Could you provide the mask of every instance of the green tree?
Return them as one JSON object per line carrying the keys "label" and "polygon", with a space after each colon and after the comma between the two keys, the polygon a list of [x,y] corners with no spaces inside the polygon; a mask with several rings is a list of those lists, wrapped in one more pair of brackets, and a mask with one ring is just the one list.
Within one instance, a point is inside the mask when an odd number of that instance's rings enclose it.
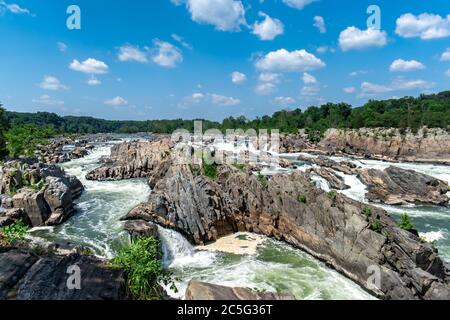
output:
{"label": "green tree", "polygon": [[6,139],[5,135],[9,127],[9,124],[6,117],[6,113],[4,108],[1,106],[3,106],[0,102],[0,159],[3,159],[7,154],[6,143]]}
{"label": "green tree", "polygon": [[40,145],[48,143],[48,139],[56,135],[56,131],[50,127],[46,127],[40,128],[35,125],[28,124],[24,125],[20,125],[14,126],[6,133],[7,147],[8,152],[11,157],[27,156],[32,156],[36,150],[39,144]]}

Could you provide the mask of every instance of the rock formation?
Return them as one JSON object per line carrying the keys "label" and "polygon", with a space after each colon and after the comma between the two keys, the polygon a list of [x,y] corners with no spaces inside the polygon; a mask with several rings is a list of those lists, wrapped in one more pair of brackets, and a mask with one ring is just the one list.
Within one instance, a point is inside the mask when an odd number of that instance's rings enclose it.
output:
{"label": "rock formation", "polygon": [[75,211],[73,201],[80,195],[83,190],[83,186],[79,180],[75,177],[67,175],[60,167],[53,165],[47,165],[34,161],[16,160],[7,163],[3,166],[0,181],[0,191],[3,195],[1,205],[4,210],[0,215],[0,221],[5,225],[13,223],[19,219],[23,219],[25,223],[32,227],[57,225],[63,222]]}
{"label": "rock formation", "polygon": [[[398,228],[394,220],[384,211],[375,207],[367,210],[365,205],[335,192],[327,193],[315,187],[306,174],[299,172],[291,174],[276,175],[267,181],[232,166],[218,167],[217,177],[213,180],[201,175],[199,169],[188,165],[174,165],[167,159],[152,174],[149,180],[153,190],[148,203],[142,204],[128,214],[127,219],[149,221],[177,230],[195,244],[203,244],[238,231],[254,232],[284,241],[315,256],[379,297],[385,299],[442,299],[450,296],[449,271],[432,247],[419,241],[419,237]],[[368,283],[368,270],[374,266],[380,271],[381,279],[380,287],[375,287]]]}
{"label": "rock formation", "polygon": [[371,202],[380,202],[392,205],[419,204],[426,204],[448,206],[450,198],[446,195],[450,190],[449,185],[445,182],[430,176],[411,170],[407,170],[392,166],[383,171],[375,169],[366,169],[360,170],[359,176],[363,183],[369,186],[369,191],[366,196]]}
{"label": "rock formation", "polygon": [[234,288],[211,284],[193,280],[191,280],[188,285],[185,295],[185,300],[220,300],[225,301],[248,300],[263,300],[267,301],[272,300],[296,300],[291,294],[285,293],[262,293],[256,292],[243,288]]}
{"label": "rock formation", "polygon": [[[107,267],[105,262],[93,256],[83,256],[78,254],[37,256],[32,250],[24,249],[10,249],[0,248],[0,300],[122,300],[127,298],[124,271]],[[69,278],[73,271],[73,266],[79,267],[81,284],[80,289],[69,288],[67,283],[72,283]]]}

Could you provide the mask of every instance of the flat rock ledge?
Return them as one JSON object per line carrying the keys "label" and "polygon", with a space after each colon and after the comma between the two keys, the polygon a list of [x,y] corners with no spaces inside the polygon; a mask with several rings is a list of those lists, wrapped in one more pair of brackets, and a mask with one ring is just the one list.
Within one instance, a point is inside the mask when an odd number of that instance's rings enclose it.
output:
{"label": "flat rock ledge", "polygon": [[188,285],[185,295],[185,300],[220,300],[225,301],[248,300],[254,301],[261,300],[269,301],[272,300],[295,300],[294,296],[288,293],[260,293],[244,288],[234,288],[211,284],[195,280],[191,280]]}

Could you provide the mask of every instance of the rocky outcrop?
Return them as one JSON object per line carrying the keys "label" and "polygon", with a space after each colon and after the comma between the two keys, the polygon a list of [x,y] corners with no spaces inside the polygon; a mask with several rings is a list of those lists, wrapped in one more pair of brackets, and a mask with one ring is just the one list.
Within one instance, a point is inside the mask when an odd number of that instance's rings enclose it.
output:
{"label": "rocky outcrop", "polygon": [[[93,256],[83,256],[79,254],[39,256],[27,249],[0,249],[0,300],[119,300],[126,299],[126,280],[122,270],[109,268],[105,262]],[[80,272],[80,289],[69,288],[67,284],[72,283],[69,278],[77,268]]]}
{"label": "rocky outcrop", "polygon": [[336,174],[332,169],[326,168],[322,168],[318,167],[320,168],[314,168],[308,171],[308,172],[313,173],[325,179],[329,184],[332,189],[339,190],[345,190],[350,188],[349,186],[345,184],[344,179]]}
{"label": "rocky outcrop", "polygon": [[185,295],[185,300],[220,300],[225,301],[248,300],[252,301],[257,300],[269,301],[272,300],[296,300],[291,294],[285,293],[261,293],[242,288],[236,288],[228,287],[206,283],[195,280],[191,280],[188,285]]}
{"label": "rocky outcrop", "polygon": [[[195,244],[203,244],[238,231],[254,232],[284,241],[313,255],[379,297],[385,299],[439,299],[449,295],[449,271],[432,247],[419,241],[419,237],[398,228],[394,220],[384,211],[374,207],[367,210],[365,205],[340,194],[325,192],[315,187],[306,174],[299,172],[277,175],[269,180],[265,180],[231,166],[221,166],[214,180],[204,177],[193,166],[171,165],[169,159],[159,167],[150,178],[153,191],[148,203],[139,206],[130,212],[128,218],[133,220],[140,219],[156,223],[179,231]],[[374,287],[367,281],[373,266],[379,270],[381,278],[380,286]]]}
{"label": "rocky outcrop", "polygon": [[147,142],[129,142],[116,145],[111,148],[111,158],[107,160],[105,164],[98,168],[87,174],[86,179],[91,180],[105,181],[112,180],[121,180],[125,179],[147,177],[148,173],[152,171],[158,164],[170,155],[170,140],[166,138],[162,138],[155,141]]}
{"label": "rocky outcrop", "polygon": [[36,154],[41,161],[45,163],[53,164],[62,163],[75,159],[81,158],[88,155],[89,151],[93,149],[94,145],[87,140],[81,139],[74,139],[61,137],[51,139],[49,143],[45,145],[39,146]]}
{"label": "rocky outcrop", "polygon": [[303,152],[306,150],[314,149],[314,145],[308,140],[307,135],[303,132],[296,134],[289,134],[280,136],[281,141],[280,146],[280,153],[294,153]]}
{"label": "rocky outcrop", "polygon": [[392,166],[383,171],[375,169],[366,169],[360,170],[359,177],[369,188],[369,192],[365,195],[369,201],[376,202],[380,202],[392,205],[419,204],[427,204],[444,206],[448,206],[450,198],[446,195],[450,190],[449,185],[445,182],[430,176],[411,170],[407,170]]}
{"label": "rocky outcrop", "polygon": [[53,165],[47,165],[29,160],[19,161],[12,161],[5,164],[2,169],[2,175],[0,181],[0,191],[5,194],[2,199],[1,205],[5,212],[0,215],[0,219],[4,220],[3,223],[9,223],[22,219],[31,227],[57,225],[65,221],[75,211],[74,204],[74,200],[82,194],[83,186],[79,180],[75,177],[67,175],[61,168]]}
{"label": "rocky outcrop", "polygon": [[416,135],[409,131],[402,133],[397,129],[369,129],[363,128],[358,130],[348,130],[330,129],[326,132],[323,140],[319,143],[318,147],[323,150],[332,153],[340,153],[363,156],[371,158],[380,159],[439,163],[450,164],[450,135],[447,131],[440,129],[432,129],[422,128]]}
{"label": "rocky outcrop", "polygon": [[142,220],[133,220],[129,221],[126,221],[124,226],[125,232],[126,230],[129,234],[131,238],[140,237],[147,237],[152,236],[156,238],[158,238],[158,229],[156,225],[152,223]]}
{"label": "rocky outcrop", "polygon": [[328,168],[347,174],[351,175],[356,173],[357,166],[350,162],[344,161],[338,162],[324,156],[320,156],[316,157],[312,156],[300,155],[297,160],[305,162],[324,168]]}

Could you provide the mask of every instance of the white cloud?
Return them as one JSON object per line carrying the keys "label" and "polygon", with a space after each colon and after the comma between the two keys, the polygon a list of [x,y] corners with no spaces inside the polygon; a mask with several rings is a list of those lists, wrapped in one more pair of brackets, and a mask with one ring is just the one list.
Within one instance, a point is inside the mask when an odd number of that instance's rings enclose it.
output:
{"label": "white cloud", "polygon": [[240,25],[246,25],[245,14],[245,10],[241,0],[171,0],[172,3],[178,5],[185,3],[187,8],[191,15],[192,20],[199,23],[209,24],[215,26],[216,29],[222,31],[240,31]]}
{"label": "white cloud", "polygon": [[343,89],[344,92],[350,94],[355,92],[356,90],[356,88],[354,87],[347,87]]}
{"label": "white cloud", "polygon": [[240,103],[240,100],[235,98],[221,95],[215,94],[211,94],[211,99],[213,103],[218,105],[225,106],[234,106]]}
{"label": "white cloud", "polygon": [[366,70],[356,70],[358,71],[354,71],[349,74],[349,76],[353,76],[352,77],[366,74],[369,72]]}
{"label": "white cloud", "polygon": [[317,79],[313,76],[307,73],[304,73],[302,79],[305,84],[317,84]]}
{"label": "white cloud", "polygon": [[446,72],[446,76],[450,77],[450,70],[449,68]]}
{"label": "white cloud", "polygon": [[173,45],[167,42],[161,41],[155,38],[154,42],[155,48],[155,53],[152,58],[153,62],[163,67],[169,68],[173,68],[183,61],[183,57],[180,49]]}
{"label": "white cloud", "polygon": [[101,84],[101,81],[94,76],[92,75],[90,79],[88,79],[86,83],[90,86],[97,86]]}
{"label": "white cloud", "polygon": [[393,72],[406,72],[410,71],[421,70],[426,68],[425,65],[418,61],[414,60],[409,60],[409,61],[401,59],[396,59],[398,60],[393,61],[391,65],[390,66],[390,71]]}
{"label": "white cloud", "polygon": [[322,54],[327,52],[329,49],[329,47],[327,46],[321,46],[316,49],[317,52]]}
{"label": "white cloud", "polygon": [[298,9],[302,9],[307,5],[319,0],[282,0],[283,2],[284,3],[290,7]]}
{"label": "white cloud", "polygon": [[0,0],[0,14],[1,14],[5,11],[12,12],[10,13],[17,14],[22,14],[29,15],[34,17],[35,15],[31,13],[28,9],[24,8],[17,4],[9,4],[2,0]]}
{"label": "white cloud", "polygon": [[423,40],[435,39],[449,37],[450,35],[450,14],[446,17],[442,17],[439,15],[424,13],[417,16],[410,13],[406,13],[399,17],[396,22],[396,29],[395,31],[399,36],[407,38],[419,37]]}
{"label": "white cloud", "polygon": [[48,95],[42,95],[37,99],[33,99],[32,102],[38,104],[42,106],[62,106],[64,105],[64,101],[58,100],[54,100]]}
{"label": "white cloud", "polygon": [[39,85],[39,87],[45,90],[51,90],[53,91],[64,90],[68,89],[68,87],[64,85],[62,85],[58,79],[56,77],[52,76],[45,76],[43,80]]}
{"label": "white cloud", "polygon": [[192,94],[192,95],[184,97],[183,102],[180,106],[184,106],[190,104],[196,104],[206,100],[206,95],[202,93],[198,92],[196,92]]}
{"label": "white cloud", "polygon": [[308,71],[325,67],[325,63],[321,60],[312,54],[304,50],[287,51],[286,49],[279,49],[279,50],[270,52],[263,57],[258,60],[255,65],[257,69],[264,71],[279,72],[301,72]]}
{"label": "white cloud", "polygon": [[428,89],[434,86],[434,83],[426,82],[428,81],[417,79],[419,80],[408,80],[400,77],[396,79],[391,83],[387,85],[379,84],[375,84],[368,82],[363,82],[361,85],[361,95],[371,95],[384,93],[388,93],[396,91],[401,91],[421,89]]}
{"label": "white cloud", "polygon": [[260,82],[267,82],[278,83],[280,82],[281,74],[277,73],[265,72],[260,74],[258,79],[259,79]]}
{"label": "white cloud", "polygon": [[320,92],[320,88],[317,86],[304,86],[301,91],[301,95],[306,96],[314,96],[318,94]]}
{"label": "white cloud", "polygon": [[320,91],[319,83],[315,77],[308,73],[304,73],[302,77],[302,80],[305,85],[302,89],[301,91],[301,95],[306,96],[312,96],[317,95]]}
{"label": "white cloud", "polygon": [[123,98],[119,96],[117,96],[109,100],[106,100],[104,103],[107,105],[118,107],[119,106],[124,106],[128,105],[128,101]]}
{"label": "white cloud", "polygon": [[283,106],[287,106],[292,105],[296,103],[296,100],[294,98],[290,97],[280,96],[281,97],[276,97],[274,100],[275,103],[280,105]]}
{"label": "white cloud", "polygon": [[353,26],[349,27],[340,33],[339,40],[339,45],[343,51],[356,50],[364,49],[371,47],[384,47],[387,43],[387,35],[385,31],[378,30],[370,28],[366,30],[361,30]]}
{"label": "white cloud", "polygon": [[247,79],[247,76],[240,72],[236,71],[231,74],[231,76],[232,82],[236,84],[240,84],[244,83]]}
{"label": "white cloud", "polygon": [[264,20],[261,22],[255,22],[252,33],[258,36],[262,40],[271,40],[275,39],[279,35],[284,34],[284,26],[282,22],[278,19],[272,18],[263,12],[259,12],[259,16],[264,17]]}
{"label": "white cloud", "polygon": [[68,47],[65,43],[61,42],[57,42],[57,46],[59,51],[62,52],[66,52],[68,48]]}
{"label": "white cloud", "polygon": [[275,92],[276,90],[276,85],[270,82],[266,82],[262,83],[259,83],[255,89],[255,92],[259,95],[269,95]]}
{"label": "white cloud", "polygon": [[327,32],[325,24],[325,21],[323,17],[319,16],[315,16],[314,19],[314,26],[318,29],[320,33],[325,33]]}
{"label": "white cloud", "polygon": [[180,36],[174,33],[171,36],[172,38],[184,47],[190,50],[194,49],[193,48],[193,46],[186,42],[183,37]]}
{"label": "white cloud", "polygon": [[109,68],[104,62],[92,58],[88,58],[88,59],[82,62],[80,62],[76,59],[70,64],[69,68],[75,71],[84,73],[89,74],[104,74],[108,72]]}
{"label": "white cloud", "polygon": [[447,48],[445,52],[443,52],[440,58],[440,61],[450,61],[450,48]]}
{"label": "white cloud", "polygon": [[137,47],[135,47],[130,45],[126,45],[119,48],[118,60],[122,61],[132,61],[142,63],[147,63],[148,61],[147,56],[146,58],[146,53],[142,51]]}

